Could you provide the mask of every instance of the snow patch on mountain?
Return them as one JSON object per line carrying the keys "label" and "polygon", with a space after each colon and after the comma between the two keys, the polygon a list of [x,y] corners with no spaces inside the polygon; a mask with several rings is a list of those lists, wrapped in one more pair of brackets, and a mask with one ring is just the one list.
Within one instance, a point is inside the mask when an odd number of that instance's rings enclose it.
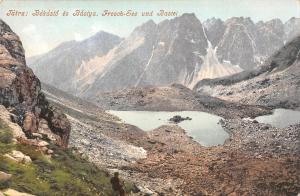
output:
{"label": "snow patch on mountain", "polygon": [[[201,80],[207,78],[211,78],[209,79],[215,78],[222,77],[230,75],[243,71],[244,70],[238,66],[240,65],[232,65],[230,61],[223,60],[223,61],[224,62],[220,63],[217,56],[217,47],[213,48],[212,44],[211,43],[207,37],[206,33],[203,27],[203,31],[208,43],[207,54],[204,56],[199,55],[198,53],[194,52],[194,54],[199,56],[203,61],[203,63],[200,67],[199,71],[195,74],[194,72],[195,76],[193,80],[188,86],[189,88],[193,88],[195,84]],[[196,66],[194,67],[198,67],[200,66]]]}

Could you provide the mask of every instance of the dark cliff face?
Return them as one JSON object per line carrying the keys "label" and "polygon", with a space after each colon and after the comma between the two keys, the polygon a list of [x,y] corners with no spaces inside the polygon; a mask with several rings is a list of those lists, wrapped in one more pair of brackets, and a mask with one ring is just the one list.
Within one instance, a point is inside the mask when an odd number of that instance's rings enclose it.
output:
{"label": "dark cliff face", "polygon": [[19,38],[10,28],[7,24],[0,20],[0,104],[3,105],[11,111],[16,117],[15,121],[20,125],[29,138],[33,133],[37,133],[40,131],[39,127],[39,123],[42,118],[46,120],[51,131],[61,138],[56,141],[58,145],[66,147],[68,143],[68,139],[70,132],[70,124],[64,114],[63,114],[57,109],[50,106],[41,91],[41,87],[39,79],[34,74],[31,69],[26,66],[24,50],[21,42]]}

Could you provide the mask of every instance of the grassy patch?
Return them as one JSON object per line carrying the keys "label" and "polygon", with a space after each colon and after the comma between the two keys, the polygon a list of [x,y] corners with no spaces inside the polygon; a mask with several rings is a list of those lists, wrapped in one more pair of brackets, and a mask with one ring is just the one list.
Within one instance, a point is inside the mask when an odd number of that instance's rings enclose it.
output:
{"label": "grassy patch", "polygon": [[[0,189],[8,187],[15,189],[19,191],[43,196],[54,195],[64,196],[75,195],[91,196],[98,195],[111,195],[111,189],[110,178],[107,172],[101,170],[93,164],[72,153],[70,150],[64,150],[54,146],[49,147],[55,152],[51,159],[31,146],[11,143],[10,130],[0,122],[0,170],[14,175],[9,183],[10,184],[0,185]],[[31,157],[33,163],[27,165],[16,163],[3,157],[4,154],[11,151],[13,149],[18,150]],[[130,189],[130,184],[127,184],[128,189]]]}
{"label": "grassy patch", "polygon": [[11,143],[11,142],[13,138],[13,136],[11,131],[1,120],[0,123],[0,143],[8,144]]}
{"label": "grassy patch", "polygon": [[12,136],[12,132],[0,119],[0,155],[9,152],[13,149],[14,149],[14,145],[12,144],[13,134]]}

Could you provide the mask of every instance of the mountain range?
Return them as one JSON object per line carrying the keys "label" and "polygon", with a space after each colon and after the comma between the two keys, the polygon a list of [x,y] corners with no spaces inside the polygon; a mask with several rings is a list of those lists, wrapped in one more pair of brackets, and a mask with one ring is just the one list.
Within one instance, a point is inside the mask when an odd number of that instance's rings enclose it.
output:
{"label": "mountain range", "polygon": [[250,18],[234,17],[224,21],[220,19],[212,18],[202,22],[193,14],[183,14],[183,15],[169,20],[165,20],[157,24],[151,20],[135,28],[128,37],[122,38],[102,31],[83,41],[76,41],[64,42],[57,47],[45,54],[29,58],[28,63],[38,77],[44,82],[65,91],[81,97],[95,97],[99,92],[106,92],[124,89],[128,87],[161,86],[177,83],[193,88],[198,81],[207,78],[217,78],[238,73],[245,70],[251,70],[262,65],[265,60],[300,33],[300,19],[292,18],[284,23],[279,18],[264,22],[260,21],[255,24]]}

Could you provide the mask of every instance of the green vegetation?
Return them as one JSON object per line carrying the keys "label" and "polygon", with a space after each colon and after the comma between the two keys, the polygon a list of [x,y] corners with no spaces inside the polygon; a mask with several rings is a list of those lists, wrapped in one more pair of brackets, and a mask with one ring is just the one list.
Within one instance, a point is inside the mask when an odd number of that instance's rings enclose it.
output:
{"label": "green vegetation", "polygon": [[[7,184],[0,184],[0,189],[9,187],[22,192],[25,192],[37,195],[47,196],[60,195],[58,196],[68,195],[87,195],[85,196],[94,195],[111,195],[111,190],[110,177],[107,172],[101,170],[91,163],[72,153],[71,150],[63,150],[53,145],[49,147],[55,152],[51,159],[31,146],[12,143],[12,138],[11,131],[4,125],[0,121],[0,170],[13,175],[11,181]],[[4,154],[14,149],[18,150],[31,157],[32,161],[32,164],[20,164],[4,158]]]}
{"label": "green vegetation", "polygon": [[12,150],[14,145],[12,143],[11,145],[13,136],[11,131],[8,127],[4,125],[4,123],[0,121],[0,155],[3,154],[4,154]]}

